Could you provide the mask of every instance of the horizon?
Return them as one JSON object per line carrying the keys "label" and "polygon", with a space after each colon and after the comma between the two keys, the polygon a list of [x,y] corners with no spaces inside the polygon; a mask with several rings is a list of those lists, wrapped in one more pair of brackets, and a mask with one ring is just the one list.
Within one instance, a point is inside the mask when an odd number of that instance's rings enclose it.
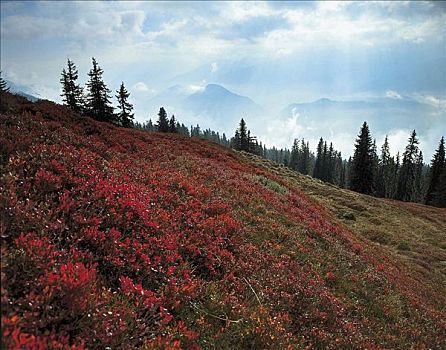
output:
{"label": "horizon", "polygon": [[[60,102],[60,74],[69,57],[79,68],[80,82],[85,83],[93,55],[104,70],[104,78],[113,95],[123,80],[130,92],[137,122],[156,118],[150,101],[177,84],[190,93],[200,93],[209,84],[218,84],[234,94],[247,97],[263,109],[256,116],[244,117],[253,133],[269,147],[290,148],[294,138],[306,138],[314,151],[320,136],[332,143],[347,158],[351,155],[360,126],[366,119],[379,148],[388,133],[392,154],[403,151],[412,128],[417,130],[425,164],[429,162],[444,131],[446,116],[446,67],[445,63],[446,31],[443,24],[446,20],[445,2],[302,2],[296,3],[274,2],[209,2],[205,3],[133,2],[72,2],[66,3],[1,1],[1,70],[5,79],[39,93],[41,97]],[[237,125],[229,122],[223,123],[212,116],[192,113],[166,104],[166,110],[187,125],[198,122],[202,128],[210,128],[232,137]],[[303,110],[299,106],[283,114],[287,107],[296,103],[309,103],[322,100],[364,102],[360,109],[349,104],[337,104],[342,115],[332,112],[331,120],[325,107],[318,106]]]}

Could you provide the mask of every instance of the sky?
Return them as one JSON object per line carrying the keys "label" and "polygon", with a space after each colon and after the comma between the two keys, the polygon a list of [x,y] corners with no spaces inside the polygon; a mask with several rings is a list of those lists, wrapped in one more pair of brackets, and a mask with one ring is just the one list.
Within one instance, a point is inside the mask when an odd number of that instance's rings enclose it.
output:
{"label": "sky", "polygon": [[[347,156],[351,154],[360,123],[348,128],[330,130],[325,123],[318,129],[317,124],[305,125],[308,116],[300,114],[284,116],[279,113],[290,104],[309,102],[324,98],[340,101],[369,101],[382,98],[386,99],[415,101],[429,107],[430,119],[428,125],[419,130],[421,147],[426,158],[430,158],[441,135],[446,135],[446,2],[396,1],[368,2],[159,2],[129,1],[123,2],[1,1],[1,75],[14,83],[29,87],[45,98],[60,101],[60,75],[68,57],[75,62],[79,70],[81,82],[85,82],[93,55],[104,70],[104,80],[114,92],[123,80],[130,91],[137,120],[144,121],[154,117],[148,109],[149,100],[178,82],[196,92],[209,83],[220,84],[234,93],[249,97],[265,109],[265,116],[248,120],[248,125],[256,135],[270,146],[289,147],[295,137],[309,139],[315,148],[318,136],[324,136]],[[382,125],[370,125],[379,146],[387,132],[390,136],[392,153],[403,150],[416,117],[408,114],[399,127],[383,130],[388,116],[383,116]]]}

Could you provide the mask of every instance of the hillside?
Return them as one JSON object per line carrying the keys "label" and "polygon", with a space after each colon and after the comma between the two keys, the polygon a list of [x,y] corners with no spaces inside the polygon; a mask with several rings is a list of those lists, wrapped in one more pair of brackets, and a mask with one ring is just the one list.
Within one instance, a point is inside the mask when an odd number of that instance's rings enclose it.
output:
{"label": "hillside", "polygon": [[370,349],[444,348],[446,344],[446,270],[446,210],[377,199],[330,186],[250,155],[238,153],[206,141],[174,135],[119,128],[73,114],[66,108],[47,101],[30,102],[8,94],[1,98],[9,105],[0,118],[1,226],[1,270],[2,348],[45,349],[122,348],[167,349],[303,349],[349,348]]}

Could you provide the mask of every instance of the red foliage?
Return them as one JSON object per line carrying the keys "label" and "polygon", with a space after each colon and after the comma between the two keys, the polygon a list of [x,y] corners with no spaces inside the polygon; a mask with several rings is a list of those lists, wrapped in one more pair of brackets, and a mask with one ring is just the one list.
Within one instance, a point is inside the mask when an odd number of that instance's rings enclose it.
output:
{"label": "red foliage", "polygon": [[[63,108],[48,101],[26,107],[32,111],[1,116],[0,125],[5,175],[2,179],[1,215],[4,239],[2,246],[2,321],[3,343],[6,347],[35,349],[128,348],[140,347],[169,349],[211,347],[213,343],[255,348],[328,347],[374,347],[374,342],[366,337],[372,326],[365,316],[361,321],[356,316],[363,306],[332,290],[353,263],[357,271],[346,277],[353,285],[354,292],[364,287],[355,273],[372,280],[372,285],[381,291],[383,267],[367,255],[362,245],[350,232],[332,222],[325,210],[282,179],[245,161],[230,150],[199,140],[118,128],[73,115]],[[263,176],[288,188],[288,195],[278,194],[249,179],[254,175]]]}

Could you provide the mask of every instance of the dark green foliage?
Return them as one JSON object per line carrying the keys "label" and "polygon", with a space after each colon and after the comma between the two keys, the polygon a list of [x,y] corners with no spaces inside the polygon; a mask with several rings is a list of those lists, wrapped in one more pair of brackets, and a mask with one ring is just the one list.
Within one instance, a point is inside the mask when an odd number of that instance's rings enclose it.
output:
{"label": "dark green foliage", "polygon": [[88,90],[88,94],[86,100],[86,111],[88,115],[99,121],[111,122],[115,122],[115,117],[113,113],[113,108],[111,105],[110,96],[111,90],[108,89],[102,78],[103,70],[99,66],[94,56],[92,59],[92,68],[88,74],[89,80],[86,84]]}
{"label": "dark green foliage", "polygon": [[247,151],[248,153],[249,149],[249,142],[248,131],[244,119],[242,118],[240,122],[239,126],[240,144],[240,150]]}
{"label": "dark green foliage", "polygon": [[317,148],[317,151],[315,164],[313,172],[313,177],[320,179],[322,179],[323,173],[323,158],[324,142],[322,138],[320,138]]}
{"label": "dark green foliage", "polygon": [[165,110],[163,107],[161,107],[158,114],[157,129],[158,132],[169,132],[169,123],[166,111]]}
{"label": "dark green foliage", "polygon": [[294,170],[298,170],[300,150],[299,149],[299,144],[298,139],[294,139],[293,145],[292,145],[290,158],[289,163],[289,167]]}
{"label": "dark green foliage", "polygon": [[437,187],[439,186],[441,173],[446,167],[445,150],[444,141],[444,137],[442,137],[439,144],[438,148],[435,153],[431,161],[431,165],[429,173],[427,193],[426,192],[425,203],[428,204],[435,204],[436,200],[435,199],[437,192]]}
{"label": "dark green foliage", "polygon": [[[239,151],[243,151],[253,153],[261,156],[263,153],[263,146],[257,140],[255,136],[251,136],[250,130],[247,129],[246,123],[242,117],[239,126],[235,132],[234,136],[228,143],[230,146],[232,148]],[[282,157],[282,163],[284,160]],[[288,163],[288,160],[285,161]]]}
{"label": "dark green foliage", "polygon": [[416,185],[417,167],[416,163],[419,156],[418,140],[416,136],[416,131],[414,130],[411,135],[408,141],[408,144],[403,155],[403,159],[401,167],[399,174],[397,190],[396,195],[396,199],[407,201],[411,201],[414,199],[416,191]]}
{"label": "dark green foliage", "polygon": [[61,96],[66,104],[68,106],[74,111],[80,113],[83,111],[83,107],[84,103],[83,98],[83,91],[79,84],[77,84],[78,75],[78,71],[73,61],[69,59],[67,61],[67,69],[63,69],[62,74],[60,81],[62,85],[62,92]]}
{"label": "dark green foliage", "polygon": [[434,195],[433,193],[432,205],[433,205],[444,208],[446,207],[446,164],[443,168],[438,180],[438,184],[436,185]]}
{"label": "dark green foliage", "polygon": [[169,130],[167,130],[171,133],[177,133],[177,130],[175,117],[173,114],[171,118],[169,121]]}
{"label": "dark green foliage", "polygon": [[125,88],[124,84],[122,81],[119,91],[118,89],[116,97],[118,102],[119,113],[117,114],[118,122],[121,126],[126,127],[133,127],[134,114],[131,113],[133,109],[133,105],[128,102],[128,97],[129,99],[130,94]]}
{"label": "dark green foliage", "polygon": [[374,172],[374,164],[375,160],[371,138],[368,125],[365,121],[362,126],[356,142],[354,154],[352,161],[352,164],[350,178],[350,189],[360,193],[369,194],[373,194],[373,188],[374,180],[373,176]]}
{"label": "dark green foliage", "polygon": [[375,195],[379,197],[389,198],[393,198],[395,194],[397,182],[397,165],[394,158],[390,156],[389,144],[387,134],[381,149],[381,153],[380,157],[378,161],[378,170],[377,175],[375,181]]}

